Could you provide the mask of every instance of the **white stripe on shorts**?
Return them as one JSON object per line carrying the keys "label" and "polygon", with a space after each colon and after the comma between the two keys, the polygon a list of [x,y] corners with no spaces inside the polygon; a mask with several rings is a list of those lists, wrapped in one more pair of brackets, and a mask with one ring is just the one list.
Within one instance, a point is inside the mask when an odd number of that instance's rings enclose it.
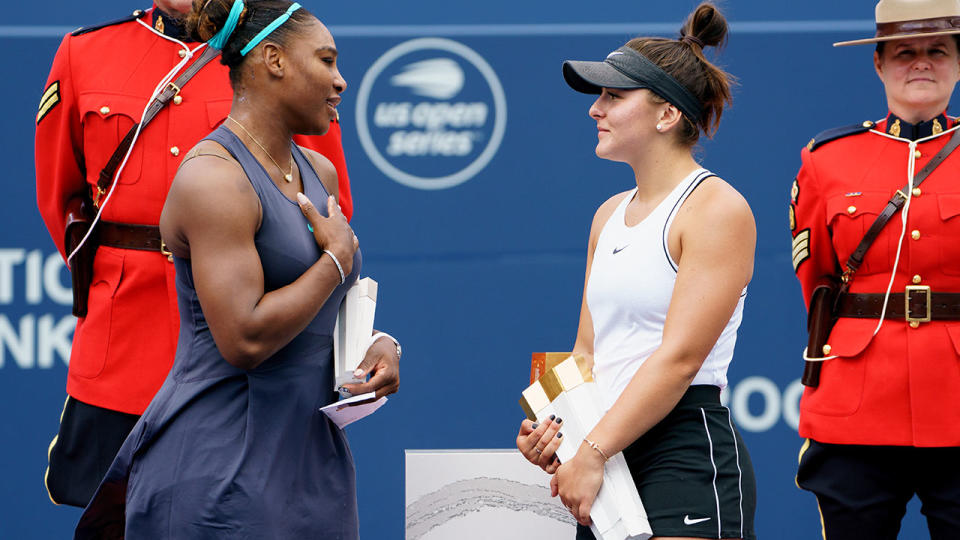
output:
{"label": "white stripe on shorts", "polygon": [[742,493],[742,471],[739,460],[739,452],[737,442],[736,433],[732,425],[732,421],[730,411],[728,408],[724,407],[726,409],[728,416],[728,421],[733,439],[738,471],[738,487],[739,497],[740,519],[740,538],[743,538],[743,509],[742,504],[743,500]]}
{"label": "white stripe on shorts", "polygon": [[721,538],[721,530],[720,509],[719,498],[716,485],[717,473],[718,475],[713,455],[713,450],[712,439],[710,436],[705,412],[703,408],[700,408],[703,418],[705,430],[708,440],[710,451],[710,459],[714,471],[713,484],[713,488],[715,496],[718,528],[718,534],[717,539]]}

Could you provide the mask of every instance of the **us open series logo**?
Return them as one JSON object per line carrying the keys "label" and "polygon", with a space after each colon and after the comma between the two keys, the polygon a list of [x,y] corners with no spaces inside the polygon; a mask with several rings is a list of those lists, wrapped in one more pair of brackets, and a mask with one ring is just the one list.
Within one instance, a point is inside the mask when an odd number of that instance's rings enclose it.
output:
{"label": "us open series logo", "polygon": [[356,116],[359,139],[367,155],[378,169],[393,180],[410,187],[431,190],[450,188],[471,179],[487,165],[499,149],[506,126],[506,97],[496,73],[479,54],[459,42],[440,38],[419,38],[402,43],[390,49],[373,64],[364,76],[358,91]]}

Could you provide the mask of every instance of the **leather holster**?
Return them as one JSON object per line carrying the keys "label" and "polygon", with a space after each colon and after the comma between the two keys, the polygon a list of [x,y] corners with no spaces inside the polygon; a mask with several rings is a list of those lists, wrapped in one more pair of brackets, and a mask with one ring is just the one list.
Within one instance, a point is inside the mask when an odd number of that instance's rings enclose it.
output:
{"label": "leather holster", "polygon": [[[840,286],[836,284],[826,284],[816,287],[812,294],[809,305],[807,326],[808,332],[807,357],[814,358],[825,356],[823,349],[837,320],[837,301],[840,291]],[[801,383],[807,386],[816,388],[819,384],[819,378],[822,361],[814,361],[806,360]]]}
{"label": "leather holster", "polygon": [[[94,259],[98,244],[96,230],[83,246],[74,256],[69,265],[72,279],[73,305],[73,314],[78,317],[86,316],[89,291],[92,279]],[[69,201],[66,208],[65,247],[67,256],[74,251],[89,230],[93,220],[94,212],[92,202],[83,197],[76,197]]]}

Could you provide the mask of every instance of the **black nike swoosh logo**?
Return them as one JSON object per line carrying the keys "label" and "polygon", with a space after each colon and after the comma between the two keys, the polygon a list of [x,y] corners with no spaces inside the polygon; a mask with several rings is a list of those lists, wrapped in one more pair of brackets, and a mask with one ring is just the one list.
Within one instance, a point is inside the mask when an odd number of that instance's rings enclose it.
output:
{"label": "black nike swoosh logo", "polygon": [[625,249],[629,246],[629,244],[617,249],[616,247],[613,249],[613,253],[614,255]]}

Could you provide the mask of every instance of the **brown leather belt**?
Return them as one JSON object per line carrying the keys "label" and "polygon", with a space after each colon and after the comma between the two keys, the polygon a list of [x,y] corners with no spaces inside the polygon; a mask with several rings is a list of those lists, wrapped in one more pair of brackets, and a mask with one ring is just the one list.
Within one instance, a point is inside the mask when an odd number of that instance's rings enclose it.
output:
{"label": "brown leather belt", "polygon": [[[891,293],[884,318],[891,319],[902,318],[909,322],[927,322],[931,320],[960,320],[960,293],[931,292],[929,286],[907,286],[904,293]],[[856,318],[879,318],[885,297],[884,293],[847,293],[842,295],[838,301],[838,316]]]}
{"label": "brown leather belt", "polygon": [[101,221],[97,226],[97,232],[100,245],[124,249],[143,250],[150,251],[165,252],[158,226],[129,224]]}

